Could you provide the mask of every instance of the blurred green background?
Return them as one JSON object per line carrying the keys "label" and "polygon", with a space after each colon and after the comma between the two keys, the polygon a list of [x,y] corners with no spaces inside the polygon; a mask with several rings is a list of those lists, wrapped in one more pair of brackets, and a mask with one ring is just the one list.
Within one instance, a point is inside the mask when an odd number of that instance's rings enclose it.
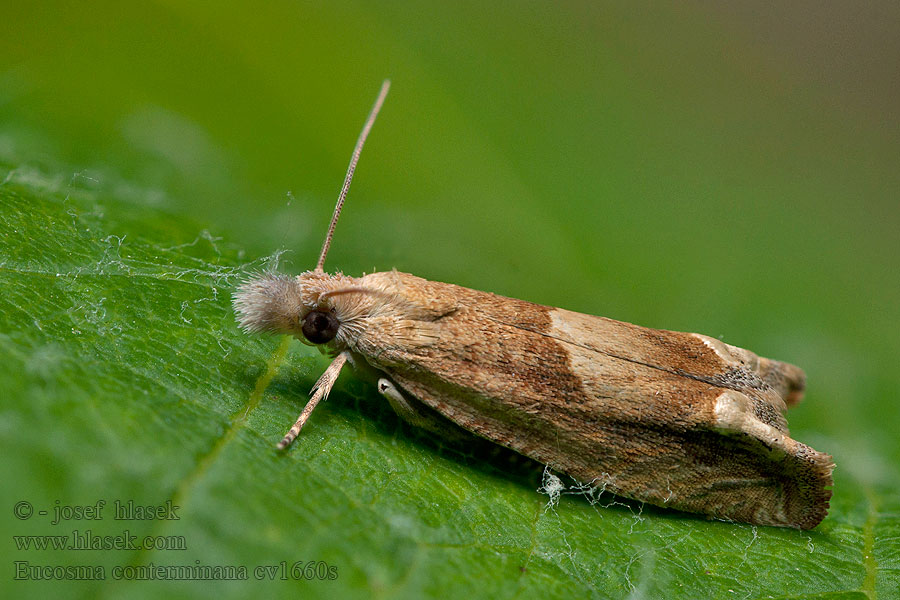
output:
{"label": "blurred green background", "polygon": [[[235,597],[291,593],[333,597],[558,597],[576,594],[602,598],[898,597],[900,582],[900,368],[900,260],[900,9],[895,2],[856,4],[505,2],[5,3],[0,28],[0,365],[4,597]],[[792,436],[836,457],[831,515],[812,533],[718,523],[607,497],[594,505],[573,490],[550,507],[534,465],[507,466],[507,454],[439,446],[399,423],[374,392],[347,373],[286,457],[272,451],[326,362],[302,344],[242,335],[234,325],[229,296],[246,271],[275,263],[293,273],[313,266],[357,133],[384,77],[394,85],[364,153],[326,268],[351,274],[390,269],[652,327],[697,331],[804,367],[810,380],[807,399],[789,415]],[[70,535],[72,530],[184,537],[184,550],[37,550],[13,535]],[[178,521],[114,521],[109,506],[102,520],[52,523],[49,516],[15,517],[17,501],[53,513],[54,506],[95,504],[98,500],[180,505]],[[248,581],[115,581],[114,566],[194,565],[246,565]],[[30,565],[102,565],[106,581],[18,581],[16,561]],[[337,579],[291,577],[296,560],[336,566]],[[283,562],[288,575],[259,581],[253,569]]]}

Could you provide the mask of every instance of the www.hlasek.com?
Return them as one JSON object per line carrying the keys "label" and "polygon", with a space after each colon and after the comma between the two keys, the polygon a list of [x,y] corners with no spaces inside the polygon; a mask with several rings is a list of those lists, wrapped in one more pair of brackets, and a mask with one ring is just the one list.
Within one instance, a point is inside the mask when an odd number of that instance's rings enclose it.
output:
{"label": "www.hlasek.com", "polygon": [[81,531],[77,529],[66,535],[16,535],[12,536],[16,549],[21,551],[34,550],[65,550],[69,551],[88,550],[187,550],[186,537],[179,535],[146,535],[138,539],[139,536],[131,534],[127,529],[116,535],[96,534],[90,529]]}
{"label": "www.hlasek.com", "polygon": [[94,564],[70,565],[38,565],[25,561],[14,561],[14,579],[31,581],[44,580],[105,580],[110,577],[115,580],[246,580],[252,579],[258,580],[336,580],[338,576],[337,566],[321,561],[298,561],[291,563],[284,561],[272,564],[249,567],[245,565],[208,565],[196,560],[194,564],[174,565],[161,565],[153,563],[134,566],[114,566],[108,569],[106,566]]}

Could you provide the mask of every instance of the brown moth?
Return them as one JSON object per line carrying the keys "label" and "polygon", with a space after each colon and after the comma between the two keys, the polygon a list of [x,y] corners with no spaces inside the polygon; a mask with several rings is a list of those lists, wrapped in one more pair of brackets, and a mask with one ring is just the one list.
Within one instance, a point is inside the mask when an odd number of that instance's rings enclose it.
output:
{"label": "brown moth", "polygon": [[801,400],[805,385],[804,371],[794,365],[768,359],[704,335],[652,329],[428,280],[394,270],[355,277],[323,272],[323,265],[360,151],[390,86],[386,80],[358,140],[316,268],[297,276],[266,273],[242,285],[233,298],[240,324],[246,331],[290,334],[329,353],[335,359],[314,386],[311,399],[278,447],[284,449],[295,439],[317,403],[326,397],[346,362],[377,378],[377,388],[400,417],[412,424],[444,435],[457,436],[460,428],[507,447],[579,480],[636,500],[728,520],[805,529],[814,527],[827,515],[833,466],[832,458],[790,438],[783,412]]}

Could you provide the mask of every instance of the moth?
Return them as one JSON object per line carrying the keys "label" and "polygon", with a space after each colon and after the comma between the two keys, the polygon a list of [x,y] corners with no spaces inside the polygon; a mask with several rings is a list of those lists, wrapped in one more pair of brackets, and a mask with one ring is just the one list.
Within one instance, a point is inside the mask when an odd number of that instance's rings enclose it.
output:
{"label": "moth", "polygon": [[463,430],[519,452],[577,480],[639,501],[725,520],[804,529],[815,527],[826,515],[831,495],[833,458],[791,438],[782,412],[799,402],[805,390],[805,372],[789,363],[768,359],[705,335],[653,329],[432,281],[397,271],[371,273],[360,277],[324,273],[323,265],[361,150],[390,87],[386,80],[358,138],[316,267],[297,276],[266,272],[242,284],[233,297],[239,323],[245,331],[289,334],[328,353],[333,360],[313,387],[310,400],[278,446],[282,450],[292,443],[318,403],[326,398],[346,362],[376,381],[377,389],[401,419],[437,434],[454,437]]}

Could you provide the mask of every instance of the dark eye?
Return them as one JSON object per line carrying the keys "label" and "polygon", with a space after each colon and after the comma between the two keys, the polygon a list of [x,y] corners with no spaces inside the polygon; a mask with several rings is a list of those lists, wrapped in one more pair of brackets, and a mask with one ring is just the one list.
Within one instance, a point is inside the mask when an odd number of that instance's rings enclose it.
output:
{"label": "dark eye", "polygon": [[337,318],[329,312],[317,311],[311,311],[303,318],[302,327],[302,332],[305,338],[310,342],[314,344],[320,344],[325,343],[331,340],[336,336],[339,325]]}

